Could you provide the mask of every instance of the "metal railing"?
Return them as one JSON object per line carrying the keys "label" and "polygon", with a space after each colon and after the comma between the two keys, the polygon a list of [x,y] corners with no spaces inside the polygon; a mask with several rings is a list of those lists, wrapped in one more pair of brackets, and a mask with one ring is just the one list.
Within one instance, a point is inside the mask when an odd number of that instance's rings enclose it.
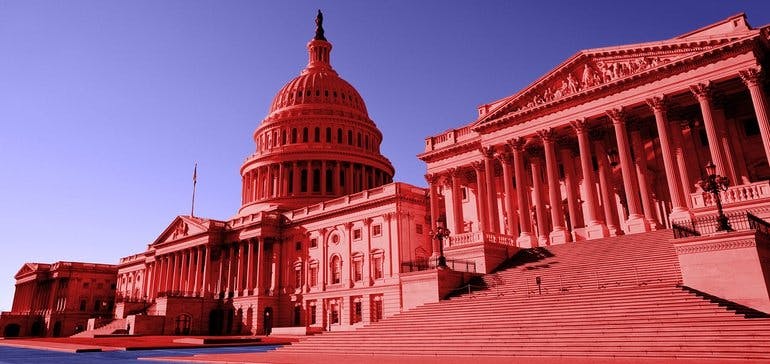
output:
{"label": "metal railing", "polygon": [[[401,262],[401,273],[420,271],[435,269],[438,265],[438,258],[419,259],[421,260]],[[453,259],[446,259],[446,263],[448,268],[455,271],[463,272],[476,273],[476,263],[472,261]]]}
{"label": "metal railing", "polygon": [[[710,215],[696,218],[692,220],[684,220],[672,221],[672,228],[675,239],[705,235],[716,233],[719,227],[718,215]],[[735,231],[756,230],[765,234],[770,234],[770,224],[762,219],[748,212],[738,212],[736,213],[724,214],[728,219],[729,226]]]}

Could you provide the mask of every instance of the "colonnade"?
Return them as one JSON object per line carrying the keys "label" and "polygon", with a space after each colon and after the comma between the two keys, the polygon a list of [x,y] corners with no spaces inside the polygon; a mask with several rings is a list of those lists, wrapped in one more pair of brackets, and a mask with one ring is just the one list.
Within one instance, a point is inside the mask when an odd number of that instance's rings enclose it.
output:
{"label": "colonnade", "polygon": [[374,167],[358,163],[322,160],[311,160],[309,161],[297,161],[276,163],[260,166],[245,173],[243,177],[242,202],[244,204],[273,198],[316,195],[321,196],[338,196],[357,192],[391,182],[392,177],[384,171]]}
{"label": "colonnade", "polygon": [[[442,184],[451,189],[444,190],[448,223],[453,234],[461,234],[472,230],[515,237],[520,247],[563,243],[577,238],[592,239],[627,233],[645,232],[657,227],[651,182],[647,180],[647,155],[636,118],[629,129],[629,119],[636,116],[625,110],[632,110],[639,115],[637,105],[618,105],[601,115],[592,115],[529,134],[512,136],[502,144],[481,146],[479,160],[426,176],[430,193],[431,226],[435,226],[442,208],[439,204],[439,188]],[[680,124],[668,121],[669,106],[665,95],[652,95],[641,102],[654,117],[654,125],[664,169],[670,204],[670,219],[691,218],[689,198],[694,182],[690,177],[701,172],[688,170],[693,163],[687,161],[697,152],[685,140]],[[726,176],[735,183],[748,182],[734,153],[729,147],[734,141],[728,139],[724,114],[714,103],[711,83],[707,81],[690,86],[685,92],[690,92],[699,105],[708,143],[708,157],[717,167],[717,173]],[[760,71],[752,67],[737,74],[748,88],[758,123],[766,156],[770,161],[770,120],[768,116],[764,91],[759,82]],[[460,196],[462,185],[475,184],[477,228],[467,228]],[[613,166],[607,159],[611,154],[620,166],[622,184],[614,185],[612,179]],[[617,191],[623,207],[618,209]],[[503,174],[498,178],[497,165]],[[434,253],[439,249],[434,240]],[[578,169],[583,177],[579,182]]]}

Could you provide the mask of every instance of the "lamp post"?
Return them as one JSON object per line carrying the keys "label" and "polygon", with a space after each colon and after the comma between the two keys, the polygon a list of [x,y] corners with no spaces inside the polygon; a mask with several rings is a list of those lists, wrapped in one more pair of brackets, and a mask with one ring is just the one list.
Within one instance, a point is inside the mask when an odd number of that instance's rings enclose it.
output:
{"label": "lamp post", "polygon": [[607,153],[607,157],[609,162],[610,167],[616,167],[619,163],[619,156],[618,151],[614,149],[610,149]]}
{"label": "lamp post", "polygon": [[728,220],[723,211],[720,193],[727,190],[729,186],[729,180],[727,177],[716,174],[716,166],[711,162],[710,162],[705,166],[707,175],[699,181],[699,185],[703,190],[705,192],[713,194],[718,212],[718,218],[717,216],[718,226],[717,231],[734,231],[730,225]]}
{"label": "lamp post", "polygon": [[449,236],[450,232],[444,225],[444,221],[438,221],[434,229],[429,233],[433,238],[439,240],[439,255],[437,265],[437,267],[442,268],[447,268],[446,259],[443,253],[443,239]]}

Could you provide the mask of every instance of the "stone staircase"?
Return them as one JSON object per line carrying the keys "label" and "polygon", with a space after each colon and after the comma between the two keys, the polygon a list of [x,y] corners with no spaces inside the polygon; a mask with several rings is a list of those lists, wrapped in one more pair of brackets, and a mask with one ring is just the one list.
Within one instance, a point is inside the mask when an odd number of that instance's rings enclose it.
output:
{"label": "stone staircase", "polygon": [[532,249],[521,253],[496,272],[485,276],[474,286],[464,288],[450,299],[421,306],[352,332],[333,332],[306,338],[295,344],[281,348],[271,355],[344,354],[479,356],[651,357],[662,358],[770,359],[770,320],[764,315],[738,313],[680,286],[681,278],[674,249],[668,239],[672,236],[669,230]]}
{"label": "stone staircase", "polygon": [[128,333],[126,330],[126,319],[114,319],[110,322],[105,325],[96,328],[91,330],[87,330],[76,334],[69,337],[76,338],[93,338],[99,335],[126,334]]}

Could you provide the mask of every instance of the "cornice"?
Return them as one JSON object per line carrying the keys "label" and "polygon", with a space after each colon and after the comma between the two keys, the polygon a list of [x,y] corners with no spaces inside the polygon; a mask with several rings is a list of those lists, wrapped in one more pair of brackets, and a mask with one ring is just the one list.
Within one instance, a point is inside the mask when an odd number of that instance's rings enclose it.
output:
{"label": "cornice", "polygon": [[418,154],[417,157],[427,163],[433,162],[449,158],[454,155],[471,151],[478,151],[481,147],[481,143],[480,139],[474,139],[458,144],[454,144],[450,146],[432,151]]}
{"label": "cornice", "polygon": [[730,240],[726,241],[706,242],[700,244],[686,245],[676,245],[675,248],[677,255],[693,254],[700,253],[731,250],[746,248],[757,247],[756,238],[750,238],[748,239]]}

